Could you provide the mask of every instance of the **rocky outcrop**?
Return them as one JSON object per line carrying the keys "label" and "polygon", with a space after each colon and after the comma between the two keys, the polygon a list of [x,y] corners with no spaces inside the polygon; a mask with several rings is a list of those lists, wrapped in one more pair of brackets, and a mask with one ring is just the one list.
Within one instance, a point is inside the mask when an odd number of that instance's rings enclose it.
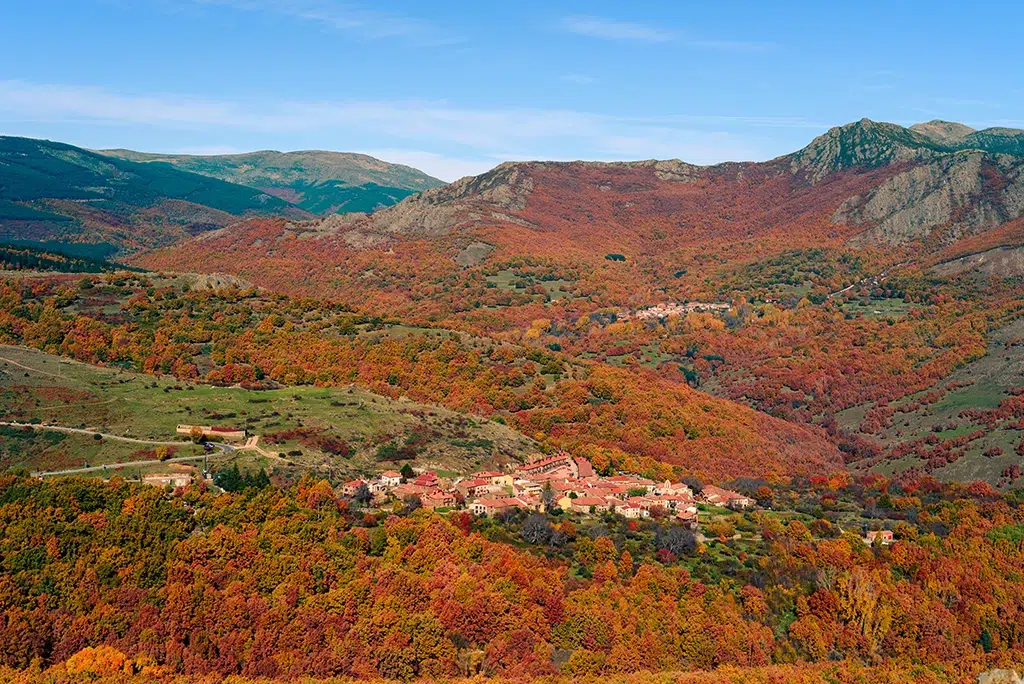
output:
{"label": "rocky outcrop", "polygon": [[867,119],[834,128],[813,140],[807,147],[788,157],[792,173],[803,176],[810,184],[817,184],[833,173],[849,169],[870,169],[902,162],[925,161],[947,150],[922,134],[894,124],[875,122]]}
{"label": "rocky outcrop", "polygon": [[432,189],[357,221],[347,228],[345,239],[349,244],[378,243],[371,236],[386,239],[396,236],[414,234],[430,237],[444,235],[466,224],[478,220],[484,211],[497,208],[512,211],[523,210],[535,184],[522,164],[505,163],[480,176],[464,178],[441,188]]}
{"label": "rocky outcrop", "polygon": [[527,200],[534,187],[534,183],[528,172],[529,163],[506,162],[479,176],[465,177],[446,186],[426,192],[403,203],[411,205],[433,205],[470,200],[479,200],[504,209],[514,211],[525,209]]}
{"label": "rocky outcrop", "polygon": [[190,288],[194,291],[210,291],[214,292],[233,289],[243,290],[256,289],[253,284],[241,278],[229,274],[217,273],[211,273],[209,274],[191,274],[188,276],[190,280]]}
{"label": "rocky outcrop", "polygon": [[969,271],[974,270],[988,276],[1003,278],[1014,277],[1024,275],[1024,247],[998,247],[993,249],[937,264],[930,269],[933,274],[944,277],[953,277]]}
{"label": "rocky outcrop", "polygon": [[454,260],[458,264],[464,267],[470,267],[478,265],[484,261],[494,250],[494,246],[487,243],[477,241],[471,243],[461,250]]}
{"label": "rocky outcrop", "polygon": [[1024,680],[1016,671],[1007,669],[995,669],[979,674],[976,680],[978,684],[1024,684]]}
{"label": "rocky outcrop", "polygon": [[972,151],[941,155],[929,163],[914,166],[888,179],[865,195],[849,198],[833,213],[832,220],[836,225],[863,226],[869,229],[856,241],[880,244],[900,245],[929,236],[935,229],[944,228],[944,240],[948,242],[1000,224],[1018,216],[1024,211],[1024,160]]}
{"label": "rocky outcrop", "polygon": [[683,162],[677,159],[672,160],[658,161],[654,162],[654,171],[656,176],[661,180],[677,182],[695,182],[701,178],[701,167]]}
{"label": "rocky outcrop", "polygon": [[977,131],[961,123],[938,120],[933,120],[928,122],[911,125],[910,130],[943,144],[955,145],[961,142],[969,135]]}

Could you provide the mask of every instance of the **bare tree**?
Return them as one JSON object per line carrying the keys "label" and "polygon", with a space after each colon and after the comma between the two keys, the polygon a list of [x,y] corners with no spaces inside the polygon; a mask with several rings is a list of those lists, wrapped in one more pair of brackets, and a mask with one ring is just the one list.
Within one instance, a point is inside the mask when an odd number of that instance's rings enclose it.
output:
{"label": "bare tree", "polygon": [[520,533],[523,539],[529,543],[534,544],[546,544],[551,540],[553,532],[552,526],[544,516],[539,514],[533,514],[527,518],[520,529]]}

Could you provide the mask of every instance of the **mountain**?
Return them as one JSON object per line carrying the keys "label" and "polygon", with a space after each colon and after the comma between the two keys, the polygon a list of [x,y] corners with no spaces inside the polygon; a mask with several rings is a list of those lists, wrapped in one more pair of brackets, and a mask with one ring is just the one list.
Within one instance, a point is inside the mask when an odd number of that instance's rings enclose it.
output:
{"label": "mountain", "polygon": [[157,164],[145,164],[107,156],[62,143],[15,137],[0,137],[0,240],[28,245],[53,247],[70,243],[69,249],[85,255],[102,256],[117,252],[129,252],[178,241],[200,232],[224,226],[250,215],[278,215],[301,219],[310,215],[287,201],[252,188]]}
{"label": "mountain", "polygon": [[394,204],[417,192],[442,186],[443,182],[411,167],[390,163],[362,154],[321,151],[301,151],[293,152],[261,151],[251,153],[207,156],[150,154],[126,150],[101,150],[102,154],[138,162],[161,162],[180,169],[259,189],[293,203],[314,214],[345,212],[369,213]]}
{"label": "mountain", "polygon": [[[935,133],[865,120],[828,130],[799,151],[765,162],[695,166],[678,160],[625,162],[516,162],[424,192],[368,216],[331,216],[311,221],[254,218],[188,243],[140,255],[135,264],[156,269],[233,273],[257,285],[299,296],[328,297],[380,316],[399,316],[413,324],[471,330],[588,360],[656,374],[796,423],[825,425],[846,459],[868,467],[890,461],[940,474],[975,471],[995,484],[1018,452],[1007,431],[963,425],[966,434],[986,430],[969,444],[930,445],[966,419],[953,411],[942,426],[924,414],[912,439],[894,426],[884,442],[874,443],[889,404],[916,392],[944,395],[943,377],[988,353],[988,335],[1019,316],[1024,286],[1006,277],[1024,274],[1024,261],[1014,249],[1024,243],[1024,157],[977,148],[990,139],[967,132],[956,144],[935,140]],[[963,463],[983,463],[985,468],[941,470],[966,452]],[[998,385],[983,399],[998,405],[1012,388]],[[910,442],[921,458],[904,459],[903,443]]]}
{"label": "mountain", "polygon": [[807,173],[813,182],[842,171],[875,168],[892,168],[893,174],[865,192],[847,198],[831,217],[834,224],[865,229],[854,241],[862,244],[893,245],[921,244],[927,249],[947,246],[963,238],[990,230],[1019,217],[1024,211],[1024,132],[1007,129],[974,130],[960,124],[935,121],[906,128],[865,120],[829,131],[792,157],[795,169]]}
{"label": "mountain", "polygon": [[816,138],[805,148],[789,156],[794,172],[803,173],[811,182],[819,182],[830,174],[851,169],[875,168],[903,162],[927,160],[934,155],[948,151],[946,147],[936,140],[917,131],[892,124],[863,119],[857,122],[834,128]]}
{"label": "mountain", "polygon": [[910,125],[910,130],[941,143],[954,145],[962,141],[976,130],[961,123],[937,120]]}
{"label": "mountain", "polygon": [[[615,294],[609,302],[619,305],[652,301],[656,292],[670,298],[708,296],[706,281],[725,265],[737,265],[796,249],[821,248],[884,249],[896,261],[915,253],[931,253],[1003,225],[1024,214],[1024,156],[1004,153],[1020,133],[998,129],[968,133],[966,127],[932,123],[913,129],[866,119],[827,131],[797,152],[765,162],[695,166],[678,160],[613,163],[589,162],[518,162],[502,164],[484,174],[425,191],[366,217],[328,217],[309,223],[259,221],[204,236],[202,250],[189,246],[144,257],[143,264],[200,270],[236,271],[255,282],[306,294],[328,291],[360,305],[401,308],[407,315],[434,309],[459,310],[467,303],[438,298],[422,276],[460,273],[464,268],[497,266],[511,259],[545,259],[568,266],[587,292]],[[620,255],[635,267],[608,269],[607,256]],[[272,258],[273,270],[260,265]]]}
{"label": "mountain", "polygon": [[991,128],[972,133],[964,139],[960,145],[961,149],[978,149],[995,153],[1020,156],[1024,154],[1024,131],[1018,129],[1002,128]]}
{"label": "mountain", "polygon": [[[853,244],[939,247],[1018,218],[1024,210],[1024,132],[998,128],[975,132],[963,125],[932,123],[914,128],[863,120],[827,131],[795,153],[765,163],[729,163],[700,168],[677,160],[612,164],[531,162],[504,164],[486,174],[425,193],[347,229],[371,237],[369,243],[398,234],[440,234],[462,227],[506,223],[548,231],[564,219],[574,225],[556,230],[561,234],[592,224],[578,239],[589,243],[602,223],[620,224],[613,240],[644,239],[645,231],[635,231],[636,222],[655,223],[671,233],[670,243],[697,237],[696,226],[706,227],[715,237],[771,235],[802,230],[808,221],[817,224],[818,239],[838,230]],[[598,199],[595,206],[583,206],[579,198]]]}

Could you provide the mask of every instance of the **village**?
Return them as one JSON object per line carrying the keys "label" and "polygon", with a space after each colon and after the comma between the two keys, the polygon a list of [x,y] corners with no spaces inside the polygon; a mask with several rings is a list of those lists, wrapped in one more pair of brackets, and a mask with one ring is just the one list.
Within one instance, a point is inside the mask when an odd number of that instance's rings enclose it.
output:
{"label": "village", "polygon": [[618,321],[628,321],[632,318],[638,320],[661,320],[675,316],[682,317],[691,313],[702,312],[720,312],[727,311],[731,308],[731,304],[700,302],[690,302],[685,304],[673,303],[661,304],[653,306],[631,313],[626,312],[619,314]]}
{"label": "village", "polygon": [[[383,510],[398,505],[442,512],[464,510],[482,518],[502,518],[524,511],[556,515],[569,514],[585,517],[613,514],[629,519],[652,519],[675,524],[696,533],[700,528],[699,505],[740,512],[757,508],[757,502],[749,496],[709,484],[664,481],[659,482],[634,474],[599,475],[588,460],[563,451],[553,455],[538,455],[528,462],[500,471],[482,471],[463,476],[413,468],[407,463],[399,470],[386,470],[373,477],[353,479],[344,483],[337,492],[359,505]],[[227,446],[226,454],[250,450],[277,457],[257,446],[259,437],[239,428],[216,426],[178,425],[177,434],[208,445]],[[195,474],[194,469],[187,467],[178,472],[154,473],[143,476],[141,482],[154,486],[178,488],[188,486]],[[889,545],[895,541],[892,530],[867,530],[863,539],[866,545]],[[202,477],[215,484],[214,473],[204,469]]]}
{"label": "village", "polygon": [[[555,510],[585,515],[613,512],[628,518],[670,518],[693,531],[698,528],[698,502],[741,511],[754,506],[754,500],[739,493],[705,484],[698,493],[685,483],[658,482],[635,475],[599,476],[587,459],[562,452],[552,456],[540,456],[507,472],[483,471],[463,477],[441,477],[434,471],[415,472],[408,465],[403,472],[388,470],[371,479],[357,479],[345,482],[340,494],[380,507],[390,502],[416,500],[421,507],[430,510],[464,508],[478,516],[493,517],[516,510],[551,512]],[[239,428],[214,426],[178,425],[176,434],[196,439],[214,439],[254,448],[258,439]],[[156,485],[177,484],[186,477],[179,474],[174,476],[149,476],[149,482]]]}
{"label": "village", "polygon": [[694,531],[698,526],[698,501],[739,511],[754,506],[754,500],[741,494],[708,485],[697,494],[685,483],[659,482],[633,475],[598,476],[588,460],[563,452],[526,463],[509,472],[485,471],[454,479],[440,478],[436,472],[407,473],[406,478],[398,471],[387,471],[370,480],[356,479],[345,484],[341,492],[347,496],[370,495],[374,504],[383,505],[392,500],[405,501],[415,499],[426,509],[450,509],[462,507],[481,517],[494,517],[519,510],[574,513],[584,515],[612,512],[633,519],[656,517],[670,519]]}

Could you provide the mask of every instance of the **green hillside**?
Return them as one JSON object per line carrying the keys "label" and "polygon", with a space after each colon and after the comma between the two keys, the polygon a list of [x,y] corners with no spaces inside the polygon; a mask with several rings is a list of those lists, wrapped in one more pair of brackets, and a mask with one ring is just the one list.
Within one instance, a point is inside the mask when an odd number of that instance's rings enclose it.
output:
{"label": "green hillside", "polygon": [[76,253],[72,250],[46,249],[31,245],[21,245],[16,243],[4,244],[0,243],[0,270],[9,271],[53,271],[67,273],[96,273],[128,268],[122,265],[109,263],[103,260]]}
{"label": "green hillside", "polygon": [[102,154],[126,160],[169,164],[180,169],[259,189],[287,200],[312,213],[359,212],[368,213],[380,208],[390,206],[417,192],[441,186],[443,182],[411,167],[390,163],[362,154],[321,151],[275,152],[263,151],[240,154],[204,156],[151,154],[127,150],[103,150]]}
{"label": "green hillside", "polygon": [[242,216],[258,214],[286,215],[301,218],[307,215],[291,203],[255,189],[174,168],[166,164],[146,164],[110,157],[62,143],[15,137],[0,137],[0,240],[40,244],[63,242],[105,245],[112,251],[127,251],[164,244],[189,235],[226,225]]}
{"label": "green hillside", "polygon": [[[177,458],[204,454],[175,433],[178,423],[222,424],[241,427],[260,437],[261,450],[240,451],[231,457],[244,467],[261,466],[282,475],[300,475],[305,472],[332,473],[341,478],[387,468],[395,464],[379,460],[380,440],[413,441],[418,445],[412,465],[429,464],[446,471],[465,472],[497,466],[494,458],[521,461],[537,449],[535,442],[507,427],[491,421],[472,419],[440,407],[396,400],[354,388],[293,387],[267,390],[216,387],[83,364],[29,349],[0,345],[0,400],[5,408],[0,421],[84,429],[142,440],[183,442],[175,448]],[[0,472],[13,468],[48,471],[106,464],[115,471],[119,465],[153,458],[154,444],[128,443],[113,439],[0,425]],[[110,474],[99,469],[88,474],[102,477]],[[135,468],[124,471],[129,477],[139,472]],[[213,457],[221,464],[223,457],[218,451]],[[168,465],[154,467],[166,473]]]}

